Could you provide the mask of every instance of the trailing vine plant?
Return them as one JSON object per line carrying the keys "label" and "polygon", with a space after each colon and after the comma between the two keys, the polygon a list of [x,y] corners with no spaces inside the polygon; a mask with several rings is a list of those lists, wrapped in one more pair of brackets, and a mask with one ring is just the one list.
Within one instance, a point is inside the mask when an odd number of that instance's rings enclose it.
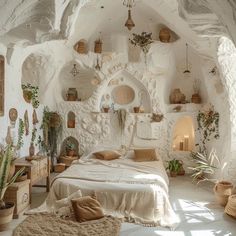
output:
{"label": "trailing vine plant", "polygon": [[24,130],[25,126],[23,121],[20,117],[19,121],[18,134],[18,139],[16,147],[17,151],[18,150],[22,147],[23,147],[24,142],[23,141]]}
{"label": "trailing vine plant", "polygon": [[25,84],[22,84],[22,89],[24,94],[24,98],[26,95],[27,100],[31,102],[33,107],[33,108],[37,109],[39,106],[39,88],[38,86],[34,86],[29,83]]}

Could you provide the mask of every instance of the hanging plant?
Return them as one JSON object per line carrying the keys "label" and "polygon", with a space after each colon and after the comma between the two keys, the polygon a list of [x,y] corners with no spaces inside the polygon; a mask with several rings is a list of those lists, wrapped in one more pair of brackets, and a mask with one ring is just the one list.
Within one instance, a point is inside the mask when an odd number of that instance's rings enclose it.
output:
{"label": "hanging plant", "polygon": [[25,102],[31,103],[33,107],[33,108],[37,109],[39,106],[39,88],[38,86],[34,86],[29,83],[25,84],[27,85],[23,84],[22,85],[23,95],[25,100],[27,101]]}
{"label": "hanging plant", "polygon": [[141,34],[137,34],[133,33],[133,38],[128,40],[130,41],[130,43],[136,47],[136,46],[140,47],[140,48],[143,52],[145,56],[145,64],[146,62],[146,56],[150,48],[150,44],[153,43],[152,37],[152,33],[142,32]]}
{"label": "hanging plant", "polygon": [[24,130],[25,126],[23,120],[21,119],[19,119],[18,135],[18,139],[16,147],[17,151],[18,150],[22,147],[23,147],[24,142],[23,141]]}

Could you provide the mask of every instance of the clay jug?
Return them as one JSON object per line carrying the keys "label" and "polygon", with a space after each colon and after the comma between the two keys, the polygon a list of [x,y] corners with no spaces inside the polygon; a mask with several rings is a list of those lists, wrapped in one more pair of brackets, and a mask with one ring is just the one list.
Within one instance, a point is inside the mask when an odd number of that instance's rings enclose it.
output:
{"label": "clay jug", "polygon": [[159,33],[159,37],[160,41],[166,43],[170,42],[171,34],[170,35],[170,30],[167,28],[162,28]]}
{"label": "clay jug", "polygon": [[69,88],[67,92],[67,101],[76,101],[78,98],[78,94],[76,88]]}
{"label": "clay jug", "polygon": [[173,104],[179,104],[184,102],[185,100],[185,95],[181,93],[180,89],[174,89],[170,95],[170,103]]}
{"label": "clay jug", "polygon": [[232,194],[233,186],[234,185],[230,182],[226,181],[221,181],[217,183],[214,187],[214,192],[218,202],[220,205],[225,206],[227,204],[229,196]]}

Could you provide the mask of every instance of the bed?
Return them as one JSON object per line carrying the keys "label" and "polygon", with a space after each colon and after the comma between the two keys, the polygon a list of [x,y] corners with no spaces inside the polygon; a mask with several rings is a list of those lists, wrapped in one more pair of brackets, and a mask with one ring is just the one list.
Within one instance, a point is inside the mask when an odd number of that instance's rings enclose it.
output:
{"label": "bed", "polygon": [[178,220],[170,204],[168,194],[168,187],[169,181],[162,160],[146,162],[136,162],[132,160],[132,151],[130,151],[118,159],[110,161],[106,161],[95,159],[91,152],[89,155],[83,157],[79,160],[74,162],[69,168],[54,179],[49,196],[46,202],[48,207],[53,206],[53,202],[67,197],[79,189],[83,195],[88,195],[95,194],[102,206],[105,214],[123,218],[127,221],[142,224],[148,226],[162,226],[175,227]]}

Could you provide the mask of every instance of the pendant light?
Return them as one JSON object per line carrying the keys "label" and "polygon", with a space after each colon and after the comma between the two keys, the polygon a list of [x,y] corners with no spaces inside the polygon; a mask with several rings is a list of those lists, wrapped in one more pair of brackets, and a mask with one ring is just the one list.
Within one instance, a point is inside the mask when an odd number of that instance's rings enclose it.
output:
{"label": "pendant light", "polygon": [[75,77],[78,73],[79,75],[79,70],[77,69],[76,64],[74,64],[72,70],[69,72]]}
{"label": "pendant light", "polygon": [[123,3],[123,5],[127,7],[128,9],[128,19],[126,20],[125,27],[129,28],[128,29],[128,30],[132,30],[133,27],[135,27],[135,24],[132,18],[131,13],[131,9],[135,4],[134,0],[124,0]]}
{"label": "pendant light", "polygon": [[101,66],[99,64],[99,59],[97,55],[97,62],[95,68],[98,72],[99,71],[101,70]]}
{"label": "pendant light", "polygon": [[183,73],[186,74],[190,74],[191,73],[188,67],[189,66],[188,57],[188,45],[186,42],[186,68]]}

